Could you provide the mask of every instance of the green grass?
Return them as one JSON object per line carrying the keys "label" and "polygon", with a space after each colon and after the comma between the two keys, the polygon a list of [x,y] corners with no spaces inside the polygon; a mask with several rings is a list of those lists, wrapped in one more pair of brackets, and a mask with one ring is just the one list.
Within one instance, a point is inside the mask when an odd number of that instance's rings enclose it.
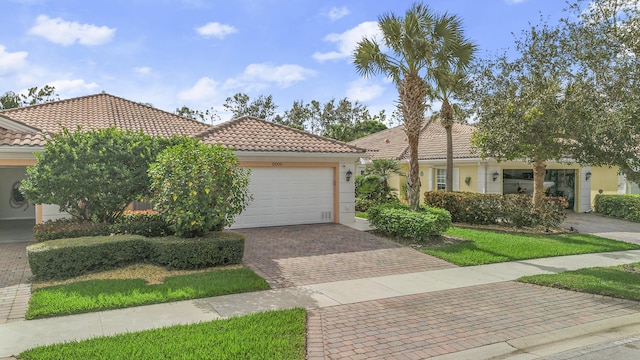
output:
{"label": "green grass", "polygon": [[305,339],[306,311],[302,309],[293,309],[267,312],[191,325],[182,325],[140,332],[39,347],[22,352],[19,356],[20,360],[74,359],[135,359],[139,360],[154,359],[305,359]]}
{"label": "green grass", "polygon": [[577,234],[573,233],[553,235],[541,235],[517,234],[483,230],[452,228],[444,234],[467,240],[469,240],[458,244],[423,250],[428,254],[440,258],[457,265],[466,266],[504,262],[527,259],[590,253],[640,249],[639,245],[631,244],[612,240],[586,234]]}
{"label": "green grass", "polygon": [[368,219],[368,213],[366,212],[362,212],[356,211],[355,213],[355,217],[366,219]]}
{"label": "green grass", "polygon": [[269,289],[268,283],[248,268],[238,268],[213,271],[168,277],[163,284],[149,285],[142,279],[127,279],[91,280],[47,287],[35,290],[32,294],[26,315],[26,319],[65,315],[151,304],[214,296]]}
{"label": "green grass", "polygon": [[634,264],[606,267],[589,268],[555,274],[549,274],[529,276],[518,279],[518,281],[552,287],[619,298],[640,301],[640,277],[637,272],[640,267],[640,263],[634,263]]}

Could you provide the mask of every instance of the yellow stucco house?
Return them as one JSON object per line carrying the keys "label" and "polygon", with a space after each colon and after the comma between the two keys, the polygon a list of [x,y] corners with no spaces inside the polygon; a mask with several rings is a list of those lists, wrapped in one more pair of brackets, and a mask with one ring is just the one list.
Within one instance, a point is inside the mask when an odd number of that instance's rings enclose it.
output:
{"label": "yellow stucco house", "polygon": [[[464,191],[481,193],[504,194],[521,192],[532,193],[533,187],[533,174],[531,165],[523,161],[510,161],[498,162],[494,159],[481,159],[478,152],[471,144],[471,135],[475,128],[471,125],[455,123],[453,129],[453,154],[454,158],[453,181],[454,191]],[[638,185],[627,181],[618,171],[616,167],[596,167],[575,163],[570,159],[560,162],[548,161],[544,185],[548,194],[554,196],[561,196],[568,200],[570,209],[580,213],[592,210],[594,197],[599,193],[610,194],[638,193]],[[419,144],[419,157],[421,192],[444,189],[446,176],[446,131],[437,120],[427,119],[421,130]],[[403,173],[408,172],[409,149],[403,126],[398,126],[352,141],[351,145],[367,149],[367,155],[356,168],[356,174],[363,173],[368,163],[375,159],[394,159],[399,161]],[[390,185],[399,190],[405,180],[404,176],[393,176],[390,180]]]}

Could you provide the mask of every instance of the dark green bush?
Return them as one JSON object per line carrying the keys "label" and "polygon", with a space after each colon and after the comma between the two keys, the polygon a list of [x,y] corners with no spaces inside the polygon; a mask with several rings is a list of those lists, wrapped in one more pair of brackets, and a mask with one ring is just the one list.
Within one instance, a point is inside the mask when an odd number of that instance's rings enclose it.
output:
{"label": "dark green bush", "polygon": [[453,222],[484,225],[494,224],[515,226],[517,227],[554,226],[563,222],[566,216],[565,202],[561,199],[547,197],[543,199],[543,204],[534,210],[531,201],[531,196],[520,194],[485,194],[465,192],[430,191],[425,193],[425,203],[429,206],[443,208],[450,212]]}
{"label": "dark green bush", "polygon": [[103,236],[111,234],[110,224],[106,223],[97,223],[90,221],[80,221],[76,219],[58,219],[53,221],[51,220],[35,225],[33,229],[34,237],[37,242],[59,239],[95,236]]}
{"label": "dark green bush", "polygon": [[204,237],[187,239],[175,237],[169,237],[157,239],[153,244],[155,248],[156,261],[161,264],[173,269],[194,269],[222,265],[239,264],[242,260],[244,249],[244,237],[238,233],[230,232],[211,232]]}
{"label": "dark green bush", "polygon": [[48,241],[28,246],[27,253],[30,267],[33,274],[37,279],[63,279],[81,275],[92,272],[111,269],[128,264],[138,262],[145,262],[151,253],[151,249],[144,237],[137,235],[121,235],[117,236],[102,236],[71,238]]}
{"label": "dark green bush", "polygon": [[169,226],[162,218],[159,213],[152,210],[143,210],[141,211],[125,211],[111,227],[111,232],[115,234],[130,234],[141,235],[147,237],[155,237],[173,235],[173,233]]}
{"label": "dark green bush", "polygon": [[370,209],[368,215],[370,223],[378,230],[385,234],[396,237],[409,238],[420,240],[424,239],[430,236],[438,235],[447,230],[451,225],[451,216],[447,210],[423,206],[419,212],[410,211],[406,205],[397,203],[379,205]]}
{"label": "dark green bush", "polygon": [[236,264],[241,262],[244,249],[244,235],[231,232],[212,232],[201,238],[183,239],[175,237],[146,238],[139,235],[122,235],[61,239],[34,244],[27,247],[27,254],[32,273],[38,279],[64,279],[89,273],[111,269],[134,263],[150,263],[171,268],[194,269],[220,265]]}
{"label": "dark green bush", "polygon": [[624,195],[607,195],[599,194],[595,196],[594,204],[596,212],[605,215],[633,221],[640,221],[640,195],[636,194]]}
{"label": "dark green bush", "polygon": [[425,193],[424,203],[428,206],[446,209],[451,213],[452,221],[473,224],[495,224],[501,216],[502,208],[502,195],[496,194],[483,194],[467,192],[457,192],[431,191]]}

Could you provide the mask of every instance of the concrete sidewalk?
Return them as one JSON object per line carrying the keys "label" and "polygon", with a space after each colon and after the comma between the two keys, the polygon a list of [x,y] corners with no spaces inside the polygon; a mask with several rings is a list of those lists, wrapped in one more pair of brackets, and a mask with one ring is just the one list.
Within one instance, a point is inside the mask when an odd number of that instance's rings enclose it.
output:
{"label": "concrete sidewalk", "polygon": [[[325,283],[186,301],[38,320],[11,322],[0,324],[0,358],[16,355],[30,347],[174,325],[206,321],[268,310],[302,307],[312,310],[343,307],[366,302],[408,298],[415,294],[445,293],[449,290],[476,287],[485,289],[483,285],[504,283],[526,275],[554,273],[596,266],[610,266],[640,261],[640,250],[567,256],[470,267],[452,268],[398,275],[384,276]],[[508,339],[500,339],[489,345],[482,343],[464,351],[452,354],[471,359],[486,358],[520,352],[524,349],[530,354],[546,355],[607,339],[615,335],[626,336],[640,333],[640,306],[634,302],[618,301],[622,305],[615,309],[608,305],[608,312],[600,317],[592,316],[588,324],[578,324],[557,330],[543,331],[539,333],[513,332],[514,336]],[[307,349],[309,358],[324,358],[325,354],[311,333]],[[425,357],[438,355],[429,352]],[[520,357],[526,359],[536,357]]]}

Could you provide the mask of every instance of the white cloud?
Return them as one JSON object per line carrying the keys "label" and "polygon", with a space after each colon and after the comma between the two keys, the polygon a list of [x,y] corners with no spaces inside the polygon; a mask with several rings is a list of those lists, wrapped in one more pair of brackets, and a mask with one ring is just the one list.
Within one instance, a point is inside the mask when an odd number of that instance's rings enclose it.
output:
{"label": "white cloud", "polygon": [[94,82],[87,83],[84,79],[65,79],[63,80],[58,80],[46,83],[49,85],[55,87],[57,93],[64,97],[74,95],[84,95],[88,92],[92,91],[98,87],[98,84]]}
{"label": "white cloud", "polygon": [[310,77],[315,76],[316,72],[298,65],[292,64],[285,64],[278,66],[266,63],[261,64],[251,64],[247,66],[242,74],[235,78],[227,80],[225,84],[225,88],[244,88],[248,90],[252,90],[265,88],[271,84],[275,84],[281,88],[285,88],[290,86],[297,82],[305,80]]}
{"label": "white cloud", "polygon": [[43,37],[51,42],[65,46],[70,46],[77,42],[83,45],[91,46],[96,45],[100,45],[111,41],[117,29],[104,26],[98,26],[90,24],[81,24],[77,22],[71,22],[58,18],[52,19],[45,15],[41,15],[36,18],[36,23],[29,31],[30,34],[37,35]]}
{"label": "white cloud", "polygon": [[201,35],[205,37],[214,37],[222,39],[228,35],[232,34],[237,32],[237,29],[232,26],[223,24],[216,22],[210,22],[203,26],[196,28],[196,31]]}
{"label": "white cloud", "polygon": [[212,79],[207,77],[203,77],[198,80],[191,88],[183,90],[178,93],[178,98],[182,101],[186,103],[192,104],[209,102],[213,103],[219,98],[218,82]]}
{"label": "white cloud", "polygon": [[364,22],[351,29],[339,34],[337,33],[332,33],[327,35],[324,40],[331,43],[335,43],[338,47],[337,51],[333,51],[324,53],[317,52],[313,54],[314,59],[321,62],[328,60],[333,60],[347,58],[351,56],[357,45],[363,38],[377,38],[380,32],[377,22],[372,21],[370,22]]}
{"label": "white cloud", "polygon": [[136,73],[142,75],[146,75],[150,73],[151,73],[151,68],[147,66],[144,66],[140,67],[136,67],[132,70]]}
{"label": "white cloud", "polygon": [[28,55],[28,53],[23,51],[8,53],[5,46],[0,45],[0,75],[8,73],[19,69],[23,67],[27,64],[26,58]]}
{"label": "white cloud", "polygon": [[335,21],[341,18],[350,14],[350,12],[346,6],[343,6],[339,8],[334,6],[330,10],[328,14],[329,18],[333,21]]}
{"label": "white cloud", "polygon": [[364,79],[358,79],[358,80],[351,82],[347,90],[347,98],[353,101],[366,102],[370,101],[379,97],[383,94],[384,90],[383,86],[371,82],[371,81]]}

